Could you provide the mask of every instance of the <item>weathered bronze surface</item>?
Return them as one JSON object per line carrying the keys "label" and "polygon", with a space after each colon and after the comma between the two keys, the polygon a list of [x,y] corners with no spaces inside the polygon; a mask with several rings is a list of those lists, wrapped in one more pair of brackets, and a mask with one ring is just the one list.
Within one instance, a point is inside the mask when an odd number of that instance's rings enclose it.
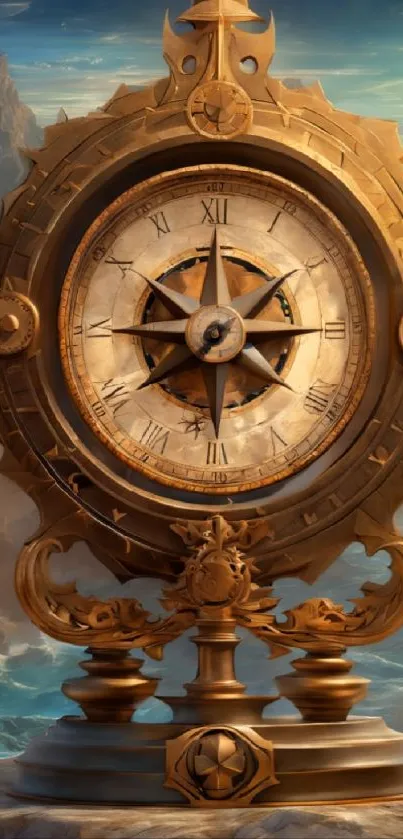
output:
{"label": "weathered bronze surface", "polygon": [[[236,800],[242,778],[233,776],[229,800],[217,800],[220,807],[258,806],[263,807],[332,803],[370,803],[375,800],[390,800],[401,796],[403,749],[402,736],[388,728],[380,718],[365,718],[353,717],[343,723],[309,723],[297,718],[272,718],[251,726],[232,726],[218,720],[207,727],[182,724],[104,724],[91,723],[77,717],[67,717],[52,725],[45,738],[36,738],[16,763],[18,778],[12,793],[20,797],[59,801],[64,804],[74,801],[105,806],[106,799],[113,804],[159,804],[163,806],[187,806],[192,797],[194,806],[212,807],[212,801],[201,785],[205,776],[195,778],[192,750],[189,770],[184,760],[190,738],[182,736],[193,732],[192,740],[200,746],[200,734],[202,730],[216,734],[231,729],[240,741],[245,730],[248,735],[253,731],[266,746],[267,764],[273,748],[274,766],[268,779],[279,783],[269,784],[249,802],[242,805]],[[180,789],[167,786],[166,747],[168,741],[170,750],[175,749],[176,763],[168,769],[170,779],[175,777],[178,768]],[[247,744],[252,751],[254,738],[248,736]]]}
{"label": "weathered bronze surface", "polygon": [[[403,625],[403,542],[392,521],[403,496],[403,379],[402,375],[403,209],[402,149],[395,124],[336,111],[318,84],[291,90],[267,72],[275,51],[274,21],[262,33],[247,32],[236,24],[257,19],[246,0],[197,0],[181,17],[193,29],[178,34],[165,19],[164,50],[170,76],[139,92],[122,85],[101,111],[48,127],[43,149],[25,151],[32,167],[25,183],[6,198],[0,229],[0,431],[5,450],[0,469],[33,497],[41,516],[41,527],[23,549],[16,569],[16,590],[26,612],[41,630],[60,640],[90,647],[94,661],[84,664],[89,676],[67,683],[63,690],[80,704],[88,720],[63,720],[21,758],[18,794],[68,800],[236,806],[366,799],[403,794],[403,738],[378,722],[345,718],[366,690],[365,680],[351,676],[343,654],[348,646],[378,642]],[[370,557],[383,548],[391,557],[390,580],[382,585],[366,583],[350,612],[326,598],[314,598],[288,611],[284,622],[275,615],[275,581],[288,575],[313,583],[352,541],[361,541]],[[164,646],[195,625],[200,669],[184,697],[170,698],[175,720],[169,727],[127,723],[140,700],[154,692],[157,680],[144,678],[127,652],[138,647],[159,661]],[[74,584],[57,585],[48,574],[49,558],[83,540],[120,581],[148,575],[164,580],[164,617],[152,617],[136,599],[83,597]],[[247,697],[233,670],[237,624],[254,633],[277,656],[297,647],[307,655],[294,663],[294,674],[277,679],[280,689],[301,711],[298,720],[260,722],[263,706],[276,697]],[[110,366],[115,351],[133,378],[130,397],[135,405],[125,428],[115,420],[128,398],[121,365],[118,378],[96,379],[99,360]],[[280,286],[260,311],[237,312],[244,294],[263,295],[270,282]],[[214,371],[213,377],[188,368],[184,355],[173,371],[169,354],[180,348]],[[124,243],[129,220],[146,249],[139,259]],[[122,305],[117,313],[101,309],[114,282]],[[244,341],[254,328],[264,339],[270,329],[270,341],[259,343],[259,359]],[[329,307],[323,321],[306,317],[323,298]],[[138,390],[164,363],[171,376]],[[108,779],[101,791],[92,780],[100,761]],[[228,370],[245,350],[251,356],[246,370]],[[279,325],[296,333],[289,340],[271,341]],[[125,745],[132,742],[136,766],[127,767]],[[335,382],[316,370],[313,358],[335,374]],[[172,430],[164,424],[175,418],[175,444],[169,449]],[[135,426],[145,407],[150,426]],[[267,387],[272,369],[280,381]],[[89,764],[81,767],[86,743]],[[303,251],[315,239],[319,248]],[[166,343],[169,329],[177,342]],[[311,364],[312,379],[302,379]]]}
{"label": "weathered bronze surface", "polygon": [[274,773],[273,745],[254,731],[244,726],[240,729],[225,726],[216,729],[210,727],[191,730],[181,735],[176,740],[167,740],[167,776],[166,787],[178,790],[187,797],[192,805],[200,807],[237,806],[248,806],[259,793],[278,783]]}
{"label": "weathered bronze surface", "polygon": [[88,672],[86,678],[72,679],[63,683],[62,688],[64,694],[79,704],[86,717],[91,722],[104,723],[125,723],[130,722],[134,712],[142,703],[153,695],[158,685],[158,679],[152,679],[141,674],[140,670],[143,664],[143,660],[132,658],[127,651],[115,647],[110,650],[105,649],[99,650],[87,650],[92,656],[92,661],[84,661],[79,665]]}
{"label": "weathered bronze surface", "polygon": [[36,309],[28,298],[17,292],[9,291],[11,292],[3,291],[0,294],[0,358],[18,354],[27,349],[33,339],[38,326],[38,314]]}

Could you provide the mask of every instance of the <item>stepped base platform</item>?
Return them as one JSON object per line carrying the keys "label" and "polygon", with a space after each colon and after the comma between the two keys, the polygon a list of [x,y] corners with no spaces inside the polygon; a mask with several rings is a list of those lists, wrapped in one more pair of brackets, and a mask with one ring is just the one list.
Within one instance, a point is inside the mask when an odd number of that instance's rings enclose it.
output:
{"label": "stepped base platform", "polygon": [[161,807],[137,807],[134,814],[132,808],[107,807],[101,804],[89,806],[80,805],[58,806],[50,803],[42,804],[10,798],[4,791],[16,782],[17,768],[13,760],[0,760],[0,839],[87,839],[181,839],[314,839],[400,839],[403,834],[403,802],[357,805],[327,805],[312,807],[297,806],[279,809],[252,808],[206,811]]}
{"label": "stepped base platform", "polygon": [[[113,724],[91,723],[79,717],[66,717],[53,724],[46,733],[34,739],[23,754],[15,762],[16,777],[9,790],[10,794],[19,798],[69,803],[150,806],[189,807],[189,802],[180,791],[166,786],[166,742],[195,729],[194,724]],[[266,741],[270,741],[274,750],[274,771],[277,783],[259,791],[249,806],[260,807],[365,802],[403,798],[403,735],[389,729],[381,718],[351,717],[346,722],[328,723],[307,723],[296,717],[266,719],[248,727]],[[229,797],[216,803],[221,807],[237,807],[236,800]],[[237,727],[240,733],[247,728],[241,725]]]}

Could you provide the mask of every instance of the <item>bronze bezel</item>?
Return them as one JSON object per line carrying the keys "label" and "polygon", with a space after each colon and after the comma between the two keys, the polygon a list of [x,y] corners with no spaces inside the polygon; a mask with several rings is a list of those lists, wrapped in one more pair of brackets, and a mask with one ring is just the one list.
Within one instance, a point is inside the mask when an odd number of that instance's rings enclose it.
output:
{"label": "bronze bezel", "polygon": [[[350,236],[335,216],[307,192],[277,175],[246,167],[203,164],[197,167],[177,169],[142,182],[121,195],[89,227],[75,252],[66,274],[61,293],[58,321],[60,348],[63,373],[69,390],[85,423],[111,452],[130,467],[162,485],[161,495],[165,486],[209,496],[232,496],[236,505],[237,494],[276,484],[303,469],[331,447],[352,419],[366,389],[370,375],[376,330],[374,304],[369,274]],[[175,190],[186,187],[186,181],[200,184],[201,191],[207,191],[216,179],[234,183],[243,183],[253,191],[257,189],[285,193],[290,201],[295,200],[330,230],[354,276],[360,289],[366,318],[366,347],[365,356],[360,368],[360,378],[356,372],[356,390],[351,392],[343,414],[337,421],[329,426],[329,432],[319,445],[277,472],[254,480],[233,482],[205,487],[182,477],[179,465],[172,463],[169,475],[158,467],[158,458],[152,466],[152,454],[147,462],[142,462],[140,456],[134,457],[139,445],[118,444],[106,430],[89,407],[91,400],[95,403],[98,397],[84,369],[76,370],[70,347],[72,342],[70,321],[78,294],[85,294],[80,282],[80,276],[89,259],[88,254],[96,247],[101,235],[106,234],[127,211],[140,213],[143,205],[158,206],[160,196],[175,194]],[[200,478],[204,470],[200,467]]]}

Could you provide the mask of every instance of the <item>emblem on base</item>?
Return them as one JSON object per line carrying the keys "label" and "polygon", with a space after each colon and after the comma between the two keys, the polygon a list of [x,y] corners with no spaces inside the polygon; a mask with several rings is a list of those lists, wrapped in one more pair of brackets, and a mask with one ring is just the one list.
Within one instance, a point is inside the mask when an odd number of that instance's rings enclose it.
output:
{"label": "emblem on base", "polygon": [[251,729],[244,726],[241,731],[227,726],[215,727],[210,726],[203,728],[196,728],[166,743],[166,787],[178,790],[187,798],[192,806],[203,807],[248,806],[261,791],[279,783],[274,774],[274,752],[272,743],[262,738]]}

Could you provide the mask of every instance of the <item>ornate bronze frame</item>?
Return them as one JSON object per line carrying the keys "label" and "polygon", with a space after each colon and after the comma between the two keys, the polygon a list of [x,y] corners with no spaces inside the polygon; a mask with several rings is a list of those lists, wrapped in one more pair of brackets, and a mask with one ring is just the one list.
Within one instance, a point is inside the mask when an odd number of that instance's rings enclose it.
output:
{"label": "ornate bronze frame", "polygon": [[[402,539],[393,526],[393,515],[403,496],[403,389],[401,332],[403,277],[403,194],[402,149],[395,124],[339,112],[328,102],[319,84],[292,90],[266,73],[274,53],[274,23],[259,35],[235,28],[238,21],[256,19],[246,0],[195,0],[193,7],[181,17],[195,26],[190,33],[177,35],[165,19],[164,50],[171,76],[137,93],[122,85],[101,111],[47,128],[43,149],[24,151],[33,166],[24,184],[5,198],[0,233],[0,428],[5,450],[0,470],[32,496],[42,515],[39,531],[23,549],[16,569],[16,590],[27,615],[43,631],[57,639],[92,648],[94,662],[84,690],[71,683],[65,690],[80,701],[88,718],[108,693],[106,720],[117,720],[124,704],[129,719],[138,700],[156,689],[127,662],[127,651],[137,646],[158,660],[165,645],[195,624],[200,628],[201,683],[189,690],[187,701],[201,706],[195,695],[217,703],[222,694],[207,676],[214,636],[227,637],[222,669],[229,694],[242,701],[230,659],[236,646],[235,623],[249,629],[277,655],[296,647],[308,652],[307,658],[295,663],[296,674],[278,680],[283,695],[291,697],[306,720],[341,720],[365,690],[364,680],[345,676],[350,666],[340,656],[347,646],[377,642],[402,626]],[[348,227],[377,285],[379,314],[390,338],[379,350],[363,408],[369,420],[359,438],[350,426],[349,450],[313,483],[292,484],[288,497],[283,487],[273,496],[237,500],[224,508],[215,502],[205,505],[159,496],[153,487],[129,488],[115,477],[113,461],[100,464],[91,448],[91,438],[74,433],[70,410],[62,412],[54,384],[60,372],[54,356],[57,293],[71,254],[85,227],[119,192],[148,175],[176,167],[179,154],[183,165],[213,162],[249,164],[286,175],[324,201]],[[315,598],[288,612],[286,624],[267,613],[276,603],[271,587],[277,578],[293,576],[312,583],[354,539],[363,543],[369,556],[384,548],[391,555],[391,579],[384,585],[366,584],[351,613],[324,598]],[[171,584],[162,601],[172,615],[154,621],[137,601],[117,599],[104,603],[79,595],[75,584],[57,585],[48,576],[47,564],[52,552],[65,552],[77,541],[86,541],[100,561],[122,582],[137,576],[155,576]],[[222,133],[207,115],[217,93],[223,94]],[[118,672],[130,673],[130,702],[126,678],[112,696],[105,682]],[[207,580],[222,588],[218,604],[202,592]],[[255,60],[256,72],[249,76],[241,71],[245,55]],[[195,57],[194,73],[185,72],[185,61]],[[93,679],[104,679],[104,692],[95,690]],[[238,798],[244,803],[251,800],[244,787]],[[180,783],[171,769],[169,784]],[[186,787],[193,804],[198,797]]]}

